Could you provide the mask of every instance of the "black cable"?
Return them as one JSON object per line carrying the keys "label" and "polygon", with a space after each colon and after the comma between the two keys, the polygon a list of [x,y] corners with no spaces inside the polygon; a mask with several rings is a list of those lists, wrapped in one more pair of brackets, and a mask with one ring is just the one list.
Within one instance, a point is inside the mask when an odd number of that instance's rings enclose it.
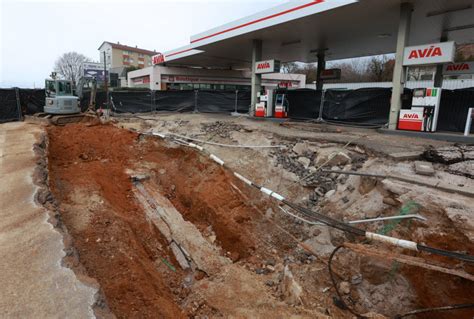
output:
{"label": "black cable", "polygon": [[452,258],[472,263],[474,263],[474,256],[468,255],[469,254],[464,254],[448,251],[425,246],[417,244],[417,247],[419,251],[424,251],[429,253]]}
{"label": "black cable", "polygon": [[[327,216],[313,211],[309,209],[290,202],[284,199],[282,202],[296,211],[304,215],[315,219],[320,222],[324,223],[326,225],[354,235],[359,236],[366,237],[366,231],[350,225],[346,223],[339,221]],[[438,249],[417,244],[417,248],[418,250],[441,256],[444,256],[471,263],[474,263],[474,256]]]}
{"label": "black cable", "polygon": [[395,319],[402,319],[402,318],[414,315],[425,313],[433,312],[450,311],[457,310],[474,308],[474,304],[461,304],[459,305],[446,306],[442,307],[430,308],[416,310],[400,315],[395,316]]}
{"label": "black cable", "polygon": [[366,232],[363,230],[352,226],[346,223],[337,220],[327,216],[313,211],[309,209],[290,202],[286,200],[281,201],[286,205],[306,216],[314,218],[319,221],[329,226],[333,227],[342,231],[347,232],[353,234],[357,236],[365,236]]}
{"label": "black cable", "polygon": [[368,318],[366,317],[361,315],[356,312],[347,305],[342,296],[338,288],[332,268],[332,262],[334,257],[338,251],[342,248],[344,248],[344,246],[337,246],[330,256],[328,262],[328,269],[331,281],[338,297],[340,302],[345,309],[358,318]]}

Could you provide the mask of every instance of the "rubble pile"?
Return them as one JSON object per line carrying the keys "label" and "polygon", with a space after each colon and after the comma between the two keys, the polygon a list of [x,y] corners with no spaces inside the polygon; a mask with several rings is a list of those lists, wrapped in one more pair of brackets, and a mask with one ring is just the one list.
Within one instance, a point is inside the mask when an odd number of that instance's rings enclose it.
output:
{"label": "rubble pile", "polygon": [[222,138],[230,138],[230,136],[231,132],[236,131],[250,131],[246,129],[241,125],[227,122],[217,121],[216,122],[210,123],[202,123],[201,126],[201,131],[205,133],[210,134],[214,136],[219,136]]}
{"label": "rubble pile", "polygon": [[300,184],[305,187],[314,188],[314,192],[310,194],[309,201],[312,205],[318,203],[321,199],[331,197],[335,192],[339,183],[344,183],[348,176],[321,172],[321,168],[336,170],[357,170],[361,168],[367,157],[361,153],[362,149],[357,153],[346,150],[339,147],[333,143],[323,144],[307,142],[291,143],[287,142],[285,149],[271,152],[270,156],[274,158],[276,167],[280,166],[284,169],[294,174],[298,177]]}

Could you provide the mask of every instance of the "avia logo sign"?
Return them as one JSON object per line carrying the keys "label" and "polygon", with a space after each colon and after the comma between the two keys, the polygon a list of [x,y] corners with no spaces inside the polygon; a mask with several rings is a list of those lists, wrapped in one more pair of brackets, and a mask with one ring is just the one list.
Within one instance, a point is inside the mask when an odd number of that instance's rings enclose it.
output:
{"label": "avia logo sign", "polygon": [[447,71],[461,71],[470,70],[470,68],[468,64],[466,63],[461,63],[463,64],[458,64],[448,65],[447,67]]}
{"label": "avia logo sign", "polygon": [[420,119],[419,115],[415,113],[407,113],[409,114],[404,114],[403,117],[403,119]]}
{"label": "avia logo sign", "polygon": [[452,62],[454,61],[455,49],[455,42],[442,42],[444,43],[429,44],[420,46],[408,47],[405,49],[404,56],[404,66],[419,65],[440,64]]}
{"label": "avia logo sign", "polygon": [[444,75],[453,75],[470,74],[474,74],[474,62],[461,62],[463,63],[459,63],[449,64],[445,65],[443,72]]}
{"label": "avia logo sign", "polygon": [[165,58],[163,54],[159,53],[161,54],[156,55],[152,57],[152,64],[155,65],[161,64],[165,62]]}
{"label": "avia logo sign", "polygon": [[430,48],[426,48],[423,50],[419,49],[415,50],[412,50],[408,58],[409,59],[414,59],[425,58],[430,57],[443,56],[442,49],[438,47],[431,46]]}
{"label": "avia logo sign", "polygon": [[260,61],[256,62],[255,73],[259,74],[270,73],[279,73],[280,71],[280,62],[275,60],[268,60],[264,61]]}

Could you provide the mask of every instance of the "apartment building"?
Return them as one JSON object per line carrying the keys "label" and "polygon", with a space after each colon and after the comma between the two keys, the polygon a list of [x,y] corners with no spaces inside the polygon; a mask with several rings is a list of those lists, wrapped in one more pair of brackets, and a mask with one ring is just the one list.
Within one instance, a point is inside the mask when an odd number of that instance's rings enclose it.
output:
{"label": "apartment building", "polygon": [[105,51],[106,63],[106,67],[110,74],[118,74],[118,76],[121,80],[122,86],[127,86],[126,75],[126,69],[133,66],[134,67],[140,69],[148,67],[152,65],[152,56],[156,55],[157,52],[130,46],[121,44],[119,42],[115,43],[104,41],[98,49],[100,52],[100,59],[101,63],[104,63],[104,53]]}

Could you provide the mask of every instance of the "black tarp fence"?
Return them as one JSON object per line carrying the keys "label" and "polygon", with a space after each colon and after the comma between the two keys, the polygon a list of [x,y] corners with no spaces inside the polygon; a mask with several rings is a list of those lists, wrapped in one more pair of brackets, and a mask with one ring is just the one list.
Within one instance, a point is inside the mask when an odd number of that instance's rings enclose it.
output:
{"label": "black tarp fence", "polygon": [[45,99],[45,93],[44,89],[19,89],[20,103],[24,114],[31,115],[44,111]]}
{"label": "black tarp fence", "polygon": [[[464,132],[469,108],[474,108],[474,88],[467,88],[469,89],[451,90],[442,90],[441,105],[438,120],[437,130],[441,131]],[[474,133],[474,124],[471,128],[471,133]]]}
{"label": "black tarp fence", "polygon": [[288,116],[293,119],[318,119],[321,105],[322,91],[318,91],[309,89],[297,89],[295,90],[277,90],[276,94],[286,94],[286,97],[288,105]]}
{"label": "black tarp fence", "polygon": [[209,113],[231,113],[236,111],[240,113],[248,113],[250,108],[251,92],[249,91],[196,91],[197,102],[197,106],[196,108],[198,112]]}
{"label": "black tarp fence", "polygon": [[154,111],[153,95],[153,91],[148,91],[138,92],[132,91],[130,92],[114,92],[110,93],[110,97],[112,104],[112,108],[115,112],[120,113],[143,113],[150,112]]}
{"label": "black tarp fence", "polygon": [[[287,94],[289,109],[289,117],[295,119],[318,119],[321,105],[323,107],[322,118],[327,121],[348,123],[382,125],[388,122],[390,107],[391,89],[385,88],[368,88],[355,90],[326,90],[325,92],[307,89],[291,90],[280,90],[276,92]],[[116,91],[110,93],[110,98],[117,113],[138,113],[158,111],[179,112],[230,113],[236,110],[240,113],[246,113],[250,110],[251,91],[150,91]],[[438,123],[438,131],[464,132],[469,107],[474,107],[474,88],[442,91],[441,104]],[[20,120],[23,114],[31,115],[43,111],[45,96],[44,89],[13,89],[0,89],[0,122]],[[106,104],[106,92],[99,91],[96,95],[96,104],[98,108]],[[406,89],[403,100],[404,108],[410,108],[411,102],[412,90]],[[86,91],[81,101],[81,106],[84,112],[89,104],[90,92]],[[20,103],[17,102],[17,90]],[[471,131],[474,132],[474,126]]]}
{"label": "black tarp fence", "polygon": [[368,88],[369,89],[346,90],[348,91],[336,90],[326,90],[324,95],[323,118],[324,120],[348,123],[382,125],[387,124],[390,110],[391,89],[381,88]]}
{"label": "black tarp fence", "polygon": [[223,91],[185,90],[183,91],[157,91],[123,92],[113,92],[110,94],[113,105],[113,110],[118,113],[139,113],[156,111],[177,112],[192,112],[215,113],[231,113],[236,110],[241,113],[248,113],[250,106],[251,93],[248,91]]}
{"label": "black tarp fence", "polygon": [[154,102],[155,110],[158,111],[178,112],[182,113],[187,112],[192,112],[196,110],[196,95],[195,91],[191,90],[184,91],[154,91]]}
{"label": "black tarp fence", "polygon": [[12,121],[21,120],[21,110],[18,105],[17,96],[15,89],[0,89],[0,123],[8,122]]}

